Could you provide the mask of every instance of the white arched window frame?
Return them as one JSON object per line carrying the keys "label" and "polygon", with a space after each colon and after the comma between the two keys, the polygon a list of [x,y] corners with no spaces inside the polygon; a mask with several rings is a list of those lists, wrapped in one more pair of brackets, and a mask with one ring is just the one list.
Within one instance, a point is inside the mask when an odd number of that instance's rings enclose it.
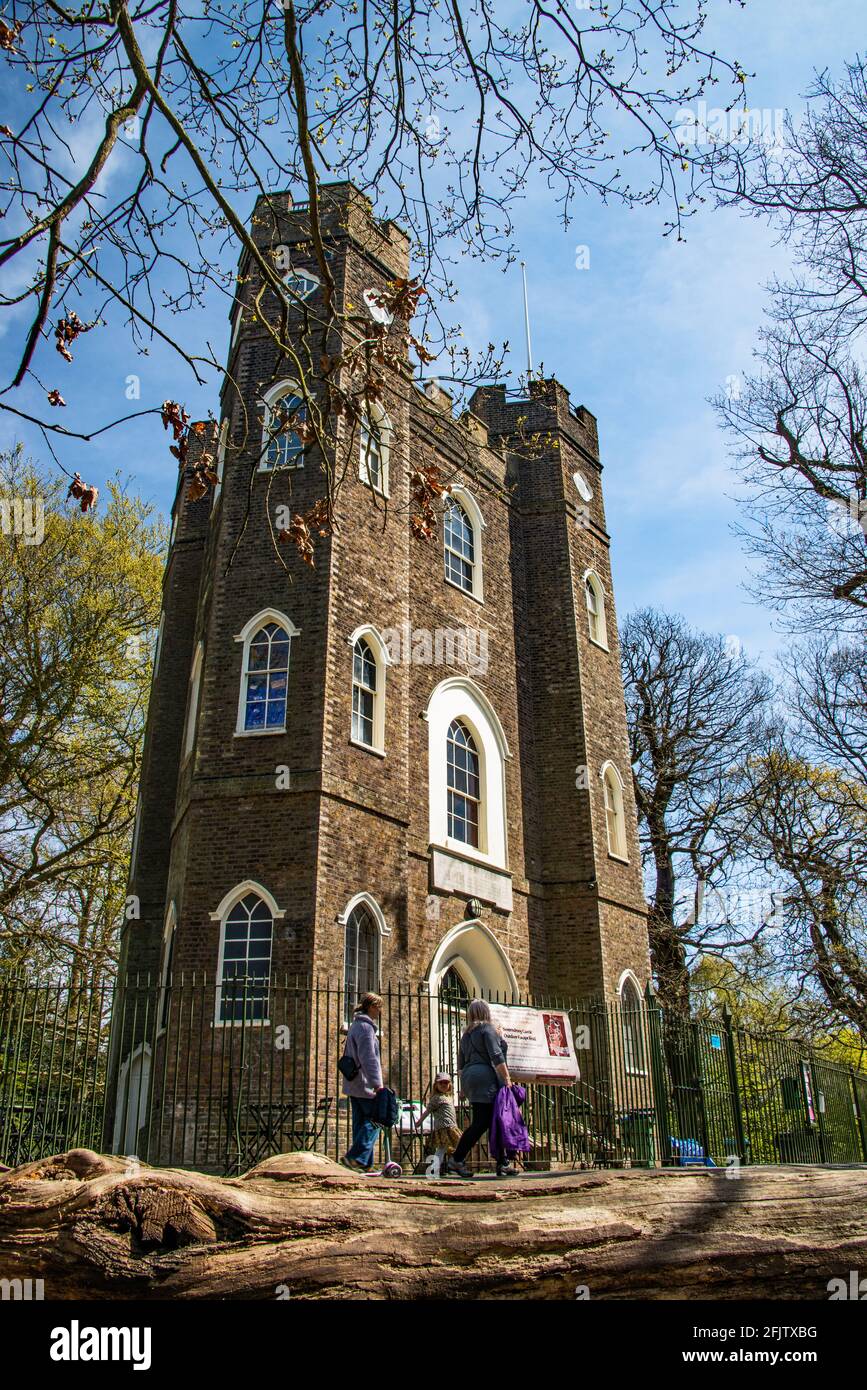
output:
{"label": "white arched window frame", "polygon": [[204,650],[201,640],[197,645],[192,665],[188,688],[188,696],[187,711],[184,740],[184,762],[191,756],[195,742],[196,731]]}
{"label": "white arched window frame", "polygon": [[171,902],[166,917],[162,945],[160,976],[159,1031],[163,1032],[167,1028],[170,1004],[171,980],[173,969],[173,959],[176,936],[177,918],[175,903]]}
{"label": "white arched window frame", "polygon": [[154,652],[152,682],[155,681],[159,670],[159,666],[162,648],[165,620],[165,616],[163,611],[161,611],[159,621]]}
{"label": "white arched window frame", "polygon": [[[382,910],[374,897],[366,892],[360,892],[353,897],[336,919],[343,933],[344,968],[343,974],[346,1020],[350,1019],[359,995],[367,989],[378,992],[381,974],[382,944],[391,934]],[[369,927],[366,956],[362,959],[359,952],[359,934]]]}
{"label": "white arched window frame", "polygon": [[646,1054],[645,1050],[643,998],[639,982],[632,971],[628,970],[622,974],[618,987],[618,995],[620,1004],[624,1067],[628,1074],[644,1074],[646,1070]]}
{"label": "white arched window frame", "polygon": [[[484,602],[483,567],[483,534],[486,524],[478,504],[470,491],[462,485],[452,485],[450,493],[445,500],[443,528],[445,580],[480,602]],[[462,528],[455,528],[449,525],[450,506],[456,504],[464,523]],[[467,529],[469,533],[470,546],[468,555]]]}
{"label": "white arched window frame", "polygon": [[229,423],[228,416],[221,423],[218,439],[216,458],[217,481],[214,488],[214,505],[221,494],[224,472],[226,447]]}
{"label": "white arched window frame", "polygon": [[[230,890],[209,918],[220,926],[217,972],[217,987],[214,1024],[221,1027],[253,1023],[269,1025],[269,986],[272,964],[274,924],[285,916],[285,909],[280,909],[272,894],[255,880],[245,880]],[[241,975],[245,972],[251,982],[237,992],[231,988],[232,974]],[[264,930],[267,919],[271,924],[270,934],[266,935]],[[252,907],[251,899],[257,899],[262,908]],[[244,932],[245,919],[250,929]]]}
{"label": "white arched window frame", "polygon": [[132,1156],[138,1149],[141,1131],[147,1121],[152,1054],[150,1044],[143,1043],[135,1047],[122,1063],[119,1071],[112,1152],[116,1153],[123,1152]]}
{"label": "white arched window frame", "polygon": [[370,405],[370,411],[364,410],[359,425],[359,477],[363,483],[387,498],[389,494],[389,473],[391,441],[393,432],[390,420],[384,408],[377,401]]}
{"label": "white arched window frame", "polygon": [[590,640],[605,650],[608,650],[605,592],[599,576],[591,569],[584,574],[584,593],[588,619],[588,625]]}
{"label": "white arched window frame", "polygon": [[[250,619],[240,633],[236,634],[234,640],[242,644],[241,675],[239,685],[239,699],[237,720],[235,736],[257,736],[285,733],[288,706],[288,673],[291,666],[291,654],[292,640],[301,634],[287,615],[268,607]],[[258,634],[270,625],[280,628],[286,633],[288,644],[285,672],[286,681],[284,689],[283,717],[281,722],[271,725],[247,727],[249,677],[261,677],[262,671],[251,671],[251,648]]]}
{"label": "white arched window frame", "polygon": [[604,764],[600,773],[602,785],[608,848],[609,855],[624,862],[628,862],[628,846],[627,846],[623,780],[615,764],[609,761]]}
{"label": "white arched window frame", "polygon": [[[351,652],[352,713],[350,735],[351,742],[370,751],[385,754],[386,671],[391,659],[383,639],[375,627],[368,625],[357,627],[348,640]],[[372,690],[366,675],[361,681],[357,648],[360,643],[364,643],[372,657],[375,670],[375,684]],[[361,726],[369,709],[372,728],[372,736],[369,742],[362,735],[365,731]]]}
{"label": "white arched window frame", "polygon": [[234,348],[235,344],[239,335],[243,317],[243,303],[239,301],[236,306],[232,320],[231,336],[230,341],[230,353]]}
{"label": "white arched window frame", "polygon": [[[429,832],[431,844],[501,869],[508,869],[505,773],[506,762],[511,756],[500,721],[481,689],[469,677],[454,677],[441,682],[432,693],[425,716],[428,722]],[[477,848],[448,835],[448,732],[454,721],[459,721],[472,736],[479,759],[479,844]]]}
{"label": "white arched window frame", "polygon": [[288,414],[295,412],[293,422],[299,424],[307,419],[307,408],[303,401],[303,393],[298,383],[291,379],[283,379],[270,387],[263,397],[265,409],[264,414],[262,444],[259,463],[259,471],[271,472],[276,468],[298,469],[304,467],[304,453],[305,445],[299,433],[293,427],[275,433],[275,425],[282,409]]}
{"label": "white arched window frame", "polygon": [[141,792],[140,789],[137,798],[134,820],[132,843],[131,847],[129,877],[131,883],[136,874],[142,811]]}

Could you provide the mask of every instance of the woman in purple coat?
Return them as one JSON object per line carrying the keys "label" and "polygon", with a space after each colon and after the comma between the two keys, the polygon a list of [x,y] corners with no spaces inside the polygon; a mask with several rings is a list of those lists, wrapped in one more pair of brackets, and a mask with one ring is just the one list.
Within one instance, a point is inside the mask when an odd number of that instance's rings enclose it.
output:
{"label": "woman in purple coat", "polygon": [[350,1099],[353,1141],[348,1151],[340,1160],[341,1164],[356,1171],[368,1172],[373,1166],[373,1152],[379,1128],[374,1119],[376,1095],[384,1086],[377,1025],[382,1009],[382,997],[373,993],[365,993],[354,1011],[354,1017],[346,1039],[344,1054],[356,1062],[358,1070],[351,1079],[344,1077],[343,1091]]}

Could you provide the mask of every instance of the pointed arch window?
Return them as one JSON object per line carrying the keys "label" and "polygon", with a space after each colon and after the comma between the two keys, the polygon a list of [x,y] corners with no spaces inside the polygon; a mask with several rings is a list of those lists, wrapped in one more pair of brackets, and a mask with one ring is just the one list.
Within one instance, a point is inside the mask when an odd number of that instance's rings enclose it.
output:
{"label": "pointed arch window", "polygon": [[454,719],[449,728],[447,738],[447,833],[450,838],[476,848],[480,848],[481,784],[479,753],[472,733],[462,721]]}
{"label": "pointed arch window", "polygon": [[161,975],[162,979],[160,1014],[160,1030],[165,1030],[168,1025],[171,1000],[172,977],[176,931],[176,915],[174,903],[172,903],[167,916],[163,942],[163,954]]}
{"label": "pointed arch window", "polygon": [[591,570],[585,576],[585,598],[588,616],[589,638],[598,646],[608,649],[604,591],[598,576]]}
{"label": "pointed arch window", "polygon": [[385,696],[386,670],[390,660],[386,645],[377,630],[371,626],[357,628],[349,639],[352,650],[352,688],[351,741],[363,748],[381,754],[385,753]]}
{"label": "pointed arch window", "polygon": [[627,1072],[641,1072],[645,1071],[642,1001],[637,985],[631,976],[627,975],[623,980],[620,991],[621,1018],[624,1064]]}
{"label": "pointed arch window", "polygon": [[222,421],[219,433],[216,462],[217,480],[213,492],[213,498],[214,506],[221,494],[224,472],[229,423],[228,416]]}
{"label": "pointed arch window", "polygon": [[243,641],[242,672],[237,734],[282,733],[286,727],[288,680],[291,640],[299,632],[284,615],[268,610],[250,621],[236,640]]}
{"label": "pointed arch window", "polygon": [[379,979],[379,950],[380,930],[367,903],[358,903],[350,913],[345,925],[344,954],[344,983],[347,1017],[351,1016],[353,1009],[364,993],[378,991]]}
{"label": "pointed arch window", "polygon": [[367,746],[374,746],[375,710],[377,695],[377,667],[375,658],[369,645],[364,638],[359,638],[355,644],[353,653],[352,728],[352,740]]}
{"label": "pointed arch window", "polygon": [[273,917],[271,908],[256,892],[248,892],[230,908],[222,922],[219,981],[218,1022],[227,1023],[249,1021],[266,1022],[268,1018],[268,984],[270,976],[273,936]]}
{"label": "pointed arch window", "polygon": [[612,763],[607,763],[602,770],[602,778],[608,849],[610,855],[625,861],[628,860],[623,791],[623,785],[618,771]]}
{"label": "pointed arch window", "polygon": [[447,580],[468,593],[473,593],[473,575],[475,560],[475,544],[473,528],[465,510],[457,499],[451,499],[447,505],[444,517],[444,544],[445,576]]}
{"label": "pointed arch window", "polygon": [[197,718],[199,702],[201,676],[203,661],[203,643],[198,642],[195,653],[189,681],[187,715],[184,740],[184,760],[188,759],[192,753],[195,741]]}
{"label": "pointed arch window", "polygon": [[461,485],[453,484],[446,500],[443,517],[444,579],[478,600],[483,601],[482,538],[485,523],[478,505],[469,490]]}
{"label": "pointed arch window", "polygon": [[270,471],[276,468],[298,468],[303,466],[305,445],[305,429],[308,419],[308,410],[298,385],[292,381],[276,383],[266,394],[262,449],[260,460],[260,470]]}
{"label": "pointed arch window", "polygon": [[378,403],[374,403],[361,416],[359,432],[360,443],[359,464],[359,476],[361,481],[387,498],[389,490],[389,464],[391,433],[391,426],[385,410]]}

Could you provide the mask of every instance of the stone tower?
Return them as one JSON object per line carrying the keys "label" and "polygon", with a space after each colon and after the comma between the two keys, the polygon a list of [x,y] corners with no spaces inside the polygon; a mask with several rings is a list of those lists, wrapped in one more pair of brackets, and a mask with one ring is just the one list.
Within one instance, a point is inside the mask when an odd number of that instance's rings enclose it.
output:
{"label": "stone tower", "polygon": [[[649,973],[646,924],[595,419],[555,380],[535,381],[524,399],[498,385],[477,389],[467,413],[456,419],[447,391],[415,382],[396,326],[372,463],[362,436],[342,486],[339,530],[318,544],[313,569],[288,545],[276,552],[272,534],[278,505],[303,513],[323,492],[321,464],[290,428],[275,440],[272,426],[280,400],[291,399],[293,370],[249,312],[259,288],[254,267],[242,259],[219,422],[220,486],[200,502],[176,497],[129,888],[140,902],[140,916],[125,927],[123,970],[217,979],[238,967],[343,980],[351,990],[387,982],[459,982],[469,992],[614,997],[627,978],[643,990]],[[340,307],[377,316],[377,294],[409,272],[408,240],[397,226],[376,220],[367,199],[348,183],[323,190],[325,245]],[[255,239],[284,265],[300,298],[315,308],[318,283],[306,209],[273,197],[254,213]],[[437,535],[425,541],[410,532],[410,470],[435,463],[452,483]],[[304,312],[296,303],[297,333],[304,333]]]}

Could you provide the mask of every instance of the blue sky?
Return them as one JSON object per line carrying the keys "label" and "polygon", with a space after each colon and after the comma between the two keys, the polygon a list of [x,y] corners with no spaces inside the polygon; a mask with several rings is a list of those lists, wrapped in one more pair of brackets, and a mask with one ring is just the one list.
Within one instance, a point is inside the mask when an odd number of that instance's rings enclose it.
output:
{"label": "blue sky", "polygon": [[[764,303],[763,283],[787,261],[768,227],[732,212],[705,207],[687,225],[685,243],[662,237],[666,208],[630,210],[589,197],[577,205],[573,226],[564,233],[545,187],[532,187],[514,212],[518,243],[528,263],[534,356],[599,418],[607,514],[612,538],[616,597],[619,614],[646,603],[681,612],[695,625],[739,637],[748,653],[770,658],[779,641],[772,615],[755,604],[741,588],[748,567],[740,542],[730,529],[738,514],[733,498],[737,485],[724,438],[706,398],[748,368]],[[751,108],[799,110],[814,69],[828,67],[837,75],[864,42],[864,7],[851,0],[748,0],[747,7],[714,3],[706,45],[739,60],[752,77],[748,89]],[[142,357],[122,337],[94,334],[81,348],[73,377],[58,358],[45,385],[76,392],[76,425],[127,414],[126,377],[135,372],[142,380],[142,405],[170,397],[184,401],[195,417],[217,407],[217,387],[197,388],[172,358],[158,346]],[[151,416],[88,445],[64,446],[63,462],[100,486],[116,470],[133,475],[137,489],[167,512],[176,480],[159,423]],[[510,339],[515,375],[524,369],[521,273],[472,261],[457,266],[454,278],[461,295],[451,312],[472,349]],[[201,314],[203,331],[217,345],[228,345],[227,302],[215,294]],[[33,453],[45,454],[39,435],[0,419],[0,447],[22,438]],[[8,381],[19,336],[0,321],[0,371]],[[25,410],[41,396],[34,386],[19,392],[15,403]],[[590,269],[576,269],[576,248],[589,247]]]}

